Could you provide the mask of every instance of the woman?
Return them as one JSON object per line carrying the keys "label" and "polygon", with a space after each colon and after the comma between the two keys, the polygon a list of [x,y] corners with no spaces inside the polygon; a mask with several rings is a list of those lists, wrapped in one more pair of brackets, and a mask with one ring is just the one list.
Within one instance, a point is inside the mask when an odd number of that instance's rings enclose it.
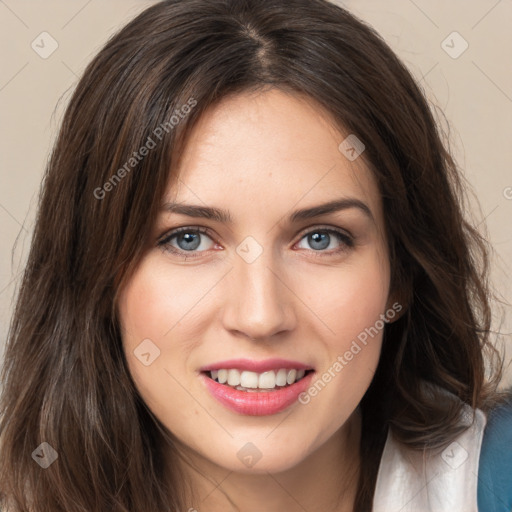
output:
{"label": "woman", "polygon": [[[375,32],[341,8],[321,0],[241,1],[173,0],[151,6],[112,38],[87,68],[71,100],[46,173],[32,247],[14,315],[4,369],[0,463],[2,499],[8,511],[90,511],[261,510],[404,511],[473,510],[510,499],[508,489],[485,491],[497,478],[478,471],[509,432],[487,436],[487,423],[498,432],[510,425],[504,414],[487,414],[499,401],[500,366],[489,340],[490,318],[486,243],[463,217],[463,184],[454,162],[444,147],[426,101],[409,73]],[[501,450],[495,463],[505,468],[512,456]],[[494,372],[485,376],[486,361]]]}

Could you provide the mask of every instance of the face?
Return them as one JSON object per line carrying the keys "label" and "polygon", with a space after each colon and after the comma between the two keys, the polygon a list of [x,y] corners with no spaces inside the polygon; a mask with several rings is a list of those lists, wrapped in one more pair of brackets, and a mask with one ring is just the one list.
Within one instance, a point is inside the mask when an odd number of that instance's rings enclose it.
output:
{"label": "face", "polygon": [[[169,187],[152,234],[152,245],[120,294],[119,308],[125,353],[132,377],[145,403],[190,453],[232,472],[275,472],[290,469],[305,460],[341,430],[356,409],[370,383],[379,359],[384,324],[395,311],[389,297],[390,273],[381,201],[375,181],[360,157],[351,161],[338,147],[347,136],[336,129],[327,112],[311,100],[274,89],[265,92],[241,94],[224,100],[204,114],[189,139],[174,183]],[[336,201],[337,209],[310,209]]]}

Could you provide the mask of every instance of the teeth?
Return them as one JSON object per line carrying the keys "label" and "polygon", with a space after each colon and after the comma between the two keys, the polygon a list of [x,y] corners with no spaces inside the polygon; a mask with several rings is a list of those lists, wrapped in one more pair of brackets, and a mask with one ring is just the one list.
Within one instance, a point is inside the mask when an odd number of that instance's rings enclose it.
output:
{"label": "teeth", "polygon": [[279,386],[285,386],[287,383],[287,378],[286,380],[287,374],[287,370],[285,369],[279,369],[276,376],[276,385]]}
{"label": "teeth", "polygon": [[[227,381],[228,371],[225,369],[222,369],[218,370],[218,382],[222,384],[225,384]],[[212,377],[213,379],[213,374]]]}
{"label": "teeth", "polygon": [[228,371],[228,375],[227,384],[231,386],[236,386],[240,385],[240,379],[241,375],[239,371],[235,369],[229,369]]}
{"label": "teeth", "polygon": [[210,377],[220,383],[235,387],[237,389],[251,391],[251,390],[264,389],[270,390],[292,384],[303,378],[306,372],[305,370],[287,369],[280,369],[277,371],[267,371],[259,374],[251,371],[242,371],[235,369],[220,369],[210,371]]}
{"label": "teeth", "polygon": [[295,382],[297,371],[294,369],[291,370],[290,369],[287,375],[287,382],[289,385]]}
{"label": "teeth", "polygon": [[[240,375],[240,384],[242,387],[249,388],[257,388],[258,386],[258,374],[254,372],[248,371],[243,371]],[[229,371],[234,371],[238,373],[238,370],[231,370]]]}
{"label": "teeth", "polygon": [[271,389],[275,388],[276,384],[276,375],[274,371],[268,371],[261,374],[260,374],[258,382],[258,387],[260,388],[267,389]]}

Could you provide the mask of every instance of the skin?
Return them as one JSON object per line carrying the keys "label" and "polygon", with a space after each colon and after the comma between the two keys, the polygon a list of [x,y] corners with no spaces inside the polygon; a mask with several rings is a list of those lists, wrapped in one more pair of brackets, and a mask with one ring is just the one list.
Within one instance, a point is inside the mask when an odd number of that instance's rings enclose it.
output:
{"label": "skin", "polygon": [[[390,272],[381,199],[375,180],[361,157],[351,163],[337,147],[349,134],[340,132],[327,112],[309,98],[272,89],[228,97],[207,111],[194,128],[177,171],[179,179],[170,186],[164,200],[229,209],[233,224],[162,211],[155,225],[150,248],[120,295],[119,308],[125,353],[133,380],[148,407],[175,437],[186,462],[180,471],[191,479],[190,507],[211,512],[239,509],[244,512],[269,511],[352,511],[359,468],[360,417],[358,405],[373,377],[380,356],[382,330],[306,404],[296,403],[276,415],[245,416],[227,409],[210,395],[198,377],[200,366],[239,357],[259,360],[276,357],[298,360],[314,367],[319,377],[329,369],[359,335],[391,307]],[[366,203],[372,218],[355,207],[292,224],[287,221],[290,212],[348,196]],[[209,235],[199,234],[201,244],[192,252],[185,252],[190,239],[175,237],[167,244],[184,255],[173,254],[157,244],[176,227],[207,228]],[[337,228],[354,236],[352,248],[332,234],[326,249],[307,236],[322,229]],[[150,338],[161,354],[147,367],[133,353],[142,340]],[[235,250],[247,236],[253,237],[264,252],[249,264]],[[237,452],[250,441],[261,452],[261,459],[249,469],[238,459]]]}

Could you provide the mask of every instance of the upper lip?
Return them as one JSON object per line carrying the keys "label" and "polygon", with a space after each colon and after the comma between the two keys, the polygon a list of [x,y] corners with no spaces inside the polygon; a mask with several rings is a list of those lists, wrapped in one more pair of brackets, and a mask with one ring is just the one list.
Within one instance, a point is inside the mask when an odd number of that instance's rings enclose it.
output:
{"label": "upper lip", "polygon": [[207,365],[200,368],[200,372],[204,372],[222,369],[234,369],[252,371],[258,373],[262,373],[266,371],[283,369],[312,370],[312,366],[297,361],[275,358],[270,359],[261,360],[241,359],[234,359],[222,361]]}

